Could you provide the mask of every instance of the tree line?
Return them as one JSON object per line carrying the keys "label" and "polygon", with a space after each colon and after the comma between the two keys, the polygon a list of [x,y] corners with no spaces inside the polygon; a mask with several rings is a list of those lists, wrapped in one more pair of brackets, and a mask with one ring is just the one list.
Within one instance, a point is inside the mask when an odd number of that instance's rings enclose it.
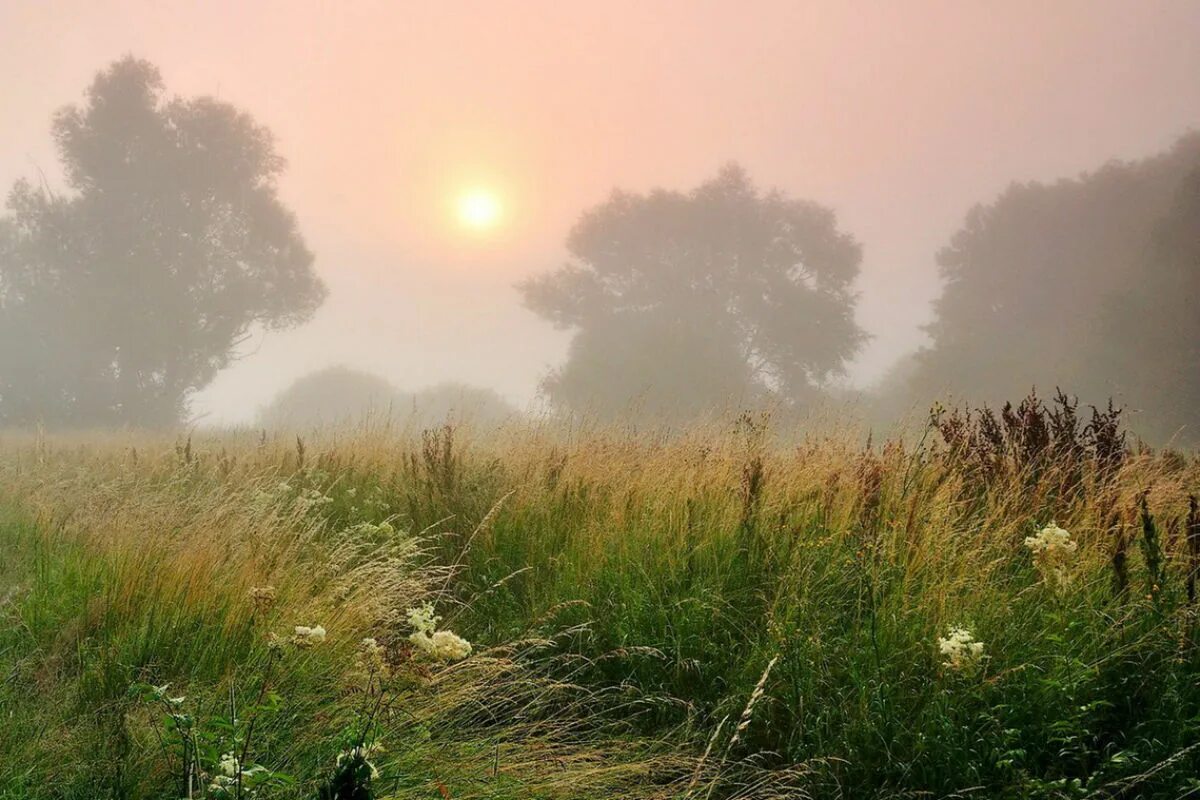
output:
{"label": "tree line", "polygon": [[[57,113],[51,127],[68,190],[20,181],[11,190],[0,226],[0,423],[8,425],[172,425],[186,418],[188,399],[230,363],[240,341],[257,326],[278,330],[307,321],[326,295],[294,216],[277,197],[276,182],[285,165],[267,129],[227,102],[169,96],[154,65],[129,57],[98,73],[81,103]],[[637,413],[668,420],[766,402],[783,409],[802,409],[824,396],[868,338],[854,317],[862,248],[827,206],[760,188],[735,164],[690,191],[617,192],[582,214],[566,239],[566,262],[519,285],[527,308],[572,336],[566,360],[543,379],[542,392],[554,409],[608,418]],[[992,202],[975,207],[937,258],[943,285],[925,346],[899,364],[876,392],[893,407],[926,403],[949,392],[971,402],[993,402],[1060,385],[1097,403],[1113,395],[1136,411],[1135,426],[1151,438],[1192,437],[1200,402],[1200,317],[1194,307],[1200,286],[1200,134],[1188,134],[1162,154],[1136,161],[1113,162],[1071,180],[1014,184]]]}

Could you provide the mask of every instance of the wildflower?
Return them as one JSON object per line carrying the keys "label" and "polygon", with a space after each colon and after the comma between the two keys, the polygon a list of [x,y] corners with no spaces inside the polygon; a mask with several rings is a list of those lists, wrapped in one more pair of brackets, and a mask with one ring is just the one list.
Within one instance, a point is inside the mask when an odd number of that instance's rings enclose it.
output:
{"label": "wildflower", "polygon": [[217,764],[215,773],[208,788],[210,793],[218,797],[229,797],[233,787],[237,782],[237,778],[242,769],[239,761],[233,752],[229,752],[222,755]]}
{"label": "wildflower", "polygon": [[349,529],[349,533],[366,538],[379,539],[386,539],[392,537],[395,533],[395,529],[393,525],[386,521],[376,524],[364,521],[357,524]]}
{"label": "wildflower", "polygon": [[441,617],[436,615],[431,603],[426,602],[421,607],[409,609],[407,617],[414,630],[409,639],[419,653],[435,660],[450,662],[464,659],[473,651],[470,642],[450,631],[436,629],[437,624],[441,621]]}
{"label": "wildflower", "polygon": [[982,659],[984,646],[982,642],[976,640],[973,635],[968,629],[961,627],[951,627],[946,638],[939,637],[938,642],[939,651],[945,658],[943,665],[948,668],[962,672],[969,671],[975,668]]}
{"label": "wildflower", "polygon": [[238,758],[231,752],[222,755],[219,761],[218,768],[220,774],[229,777],[236,777],[239,770],[239,765]]}
{"label": "wildflower", "polygon": [[422,606],[415,608],[410,608],[407,613],[409,623],[417,633],[431,634],[436,628],[437,624],[441,621],[441,617],[435,614],[433,605],[426,601]]}
{"label": "wildflower", "polygon": [[450,662],[462,660],[471,654],[473,645],[450,630],[435,631],[431,636],[414,635],[413,641],[422,652],[436,660]]}
{"label": "wildflower", "polygon": [[254,587],[250,589],[249,595],[254,608],[255,614],[262,614],[267,612],[274,605],[276,598],[276,592],[275,587],[269,585],[261,587]]}
{"label": "wildflower", "polygon": [[1076,542],[1071,540],[1069,532],[1057,526],[1052,520],[1046,527],[1042,529],[1034,536],[1026,537],[1024,541],[1027,548],[1032,552],[1035,566],[1045,583],[1057,588],[1065,586],[1069,579],[1067,567],[1078,546]]}
{"label": "wildflower", "polygon": [[295,634],[292,641],[296,645],[300,647],[309,647],[318,644],[323,643],[326,637],[326,631],[323,626],[318,625],[313,627],[303,626],[296,626],[294,630]]}
{"label": "wildflower", "polygon": [[379,778],[379,771],[369,758],[376,753],[383,752],[383,747],[377,743],[367,746],[359,745],[339,753],[337,760],[337,766],[340,770],[348,766],[353,767],[361,765],[367,768],[371,780]]}
{"label": "wildflower", "polygon": [[323,506],[333,503],[334,499],[319,490],[310,488],[303,491],[296,499],[296,503],[302,513],[306,513],[318,510]]}

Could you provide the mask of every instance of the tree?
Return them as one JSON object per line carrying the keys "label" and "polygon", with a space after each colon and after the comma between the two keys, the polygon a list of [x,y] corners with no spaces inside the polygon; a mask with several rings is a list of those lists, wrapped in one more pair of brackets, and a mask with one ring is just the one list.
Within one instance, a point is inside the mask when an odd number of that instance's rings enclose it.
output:
{"label": "tree", "polygon": [[408,422],[413,427],[427,428],[445,424],[459,425],[463,424],[481,427],[493,427],[517,417],[519,413],[512,405],[493,389],[451,381],[436,384],[416,392],[407,402],[410,415]]}
{"label": "tree", "polygon": [[1127,277],[1127,283],[1107,304],[1102,317],[1102,338],[1089,360],[1114,377],[1116,392],[1133,404],[1134,422],[1139,431],[1160,441],[1200,442],[1200,166],[1183,179],[1169,212],[1157,225],[1143,257]]}
{"label": "tree", "polygon": [[384,420],[418,430],[448,424],[464,424],[487,427],[497,425],[516,414],[516,410],[493,390],[459,383],[443,383],[412,393],[402,391],[382,377],[343,366],[332,366],[303,376],[278,394],[258,415],[260,425],[293,429],[358,423],[369,419]]}
{"label": "tree", "polygon": [[[1167,153],[1137,162],[1114,162],[1074,180],[1013,185],[991,205],[974,207],[962,228],[937,258],[945,284],[928,331],[933,343],[921,353],[914,387],[924,401],[948,389],[971,400],[994,402],[1025,395],[1033,385],[1048,391],[1058,384],[1099,403],[1124,387],[1111,359],[1097,356],[1116,343],[1104,319],[1107,310],[1137,284],[1155,226],[1168,213],[1183,176],[1200,164],[1200,133],[1182,137]],[[1143,329],[1123,326],[1123,335],[1141,339]]]}
{"label": "tree", "polygon": [[385,379],[370,373],[341,366],[332,366],[310,373],[296,380],[284,390],[280,391],[270,403],[259,412],[258,423],[263,426],[287,428],[302,428],[358,422],[370,415],[391,413],[394,409],[403,407],[405,398],[399,390]]}
{"label": "tree", "polygon": [[683,416],[772,395],[792,404],[810,398],[824,381],[841,370],[866,337],[854,322],[852,286],[861,260],[860,248],[853,238],[838,230],[834,213],[815,203],[758,191],[740,167],[730,166],[688,194],[658,189],[644,195],[620,192],[583,215],[566,241],[571,260],[557,271],[528,280],[520,286],[527,307],[561,328],[575,330],[566,364],[549,375],[542,386],[551,401],[560,407],[610,416],[635,408],[648,413]]}
{"label": "tree", "polygon": [[19,181],[8,198],[8,216],[0,226],[0,420],[6,423],[170,425],[184,416],[187,398],[230,362],[236,347],[254,325],[277,330],[309,319],[325,294],[293,215],[278,200],[275,181],[285,167],[269,131],[229,104],[209,98],[167,98],[158,70],[148,62],[126,57],[98,75],[86,93],[84,105],[64,108],[53,120],[53,135],[70,192],[66,196]]}

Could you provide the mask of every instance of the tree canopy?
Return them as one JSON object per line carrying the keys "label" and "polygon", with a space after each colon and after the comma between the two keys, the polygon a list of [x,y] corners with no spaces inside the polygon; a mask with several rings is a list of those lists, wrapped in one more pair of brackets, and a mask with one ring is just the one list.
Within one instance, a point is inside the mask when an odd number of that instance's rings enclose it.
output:
{"label": "tree canopy", "polygon": [[632,409],[663,415],[687,415],[772,395],[792,404],[810,398],[822,383],[840,371],[866,338],[853,319],[855,297],[851,289],[862,256],[857,242],[838,229],[834,212],[815,203],[757,189],[739,166],[728,166],[713,179],[686,193],[657,189],[646,194],[620,192],[584,214],[567,237],[568,262],[558,270],[523,282],[520,287],[527,307],[559,327],[575,331],[566,363],[547,377],[543,388],[551,401],[564,408],[610,416]]}
{"label": "tree canopy", "polygon": [[[1156,231],[1168,215],[1186,214],[1174,206],[1183,177],[1200,165],[1200,133],[1183,137],[1165,153],[1141,161],[1109,163],[1097,171],[1052,184],[1014,184],[991,205],[975,207],[938,259],[945,285],[929,327],[932,344],[920,354],[913,384],[926,401],[947,390],[969,399],[996,402],[1026,394],[1033,385],[1046,391],[1061,385],[1099,403],[1111,395],[1124,402],[1143,402],[1151,392],[1166,392],[1166,386],[1135,388],[1135,361],[1166,366],[1182,352],[1154,342],[1148,317],[1170,309],[1190,321],[1178,298],[1169,299],[1145,280],[1151,275],[1162,276],[1181,250],[1170,256],[1153,244]],[[1153,323],[1181,333],[1183,320]],[[1119,366],[1115,354],[1118,349],[1137,354]],[[1140,313],[1129,301],[1142,296]]]}
{"label": "tree canopy", "polygon": [[279,201],[275,182],[285,167],[269,131],[233,106],[207,97],[168,97],[157,68],[129,56],[97,75],[81,104],[62,109],[53,120],[53,134],[69,191],[62,195],[22,180],[11,191],[0,230],[0,421],[7,423],[162,425],[178,421],[185,414],[187,398],[230,362],[236,346],[254,325],[277,330],[308,319],[326,294],[292,213]]}
{"label": "tree canopy", "polygon": [[1142,256],[1138,259],[1119,292],[1106,305],[1101,318],[1101,341],[1095,342],[1089,361],[1113,376],[1114,390],[1134,406],[1134,423],[1140,431],[1159,441],[1200,442],[1200,229],[1200,165],[1186,176],[1175,193],[1172,207],[1155,228]]}

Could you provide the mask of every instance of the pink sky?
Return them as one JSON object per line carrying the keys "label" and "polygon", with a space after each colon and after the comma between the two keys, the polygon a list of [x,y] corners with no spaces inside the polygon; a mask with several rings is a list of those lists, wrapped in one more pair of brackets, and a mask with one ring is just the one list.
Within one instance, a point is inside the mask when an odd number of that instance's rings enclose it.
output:
{"label": "pink sky", "polygon": [[[55,169],[47,131],[52,110],[77,99],[95,71],[126,52],[157,62],[172,92],[214,94],[246,109],[275,132],[290,166],[280,191],[301,222],[332,296],[305,328],[253,341],[245,358],[196,399],[211,419],[244,420],[295,376],[339,362],[376,371],[409,390],[450,378],[494,387],[520,403],[532,397],[539,377],[562,358],[566,339],[520,307],[512,282],[560,263],[562,239],[579,213],[614,188],[692,187],[730,160],[741,161],[760,183],[829,205],[864,246],[859,319],[875,338],[851,369],[853,380],[868,381],[923,340],[919,328],[938,289],[934,257],[974,202],[990,200],[1011,181],[1071,176],[1111,158],[1147,156],[1200,122],[1200,2],[786,2],[771,0],[728,2],[410,2],[29,2],[6,0],[0,7],[0,67],[6,76],[0,111],[0,182]],[[493,186],[505,202],[508,227],[490,238],[471,238],[455,227],[449,206],[457,192],[476,183]]]}

